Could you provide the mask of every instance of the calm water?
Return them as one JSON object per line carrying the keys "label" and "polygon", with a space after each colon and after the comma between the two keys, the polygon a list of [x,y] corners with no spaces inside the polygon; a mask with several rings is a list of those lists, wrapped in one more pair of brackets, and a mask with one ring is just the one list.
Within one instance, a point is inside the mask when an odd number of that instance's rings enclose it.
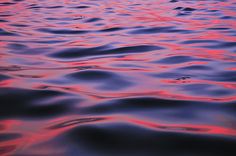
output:
{"label": "calm water", "polygon": [[162,156],[214,156],[218,155],[227,156],[231,152],[235,152],[236,138],[236,0],[230,0],[62,0],[0,0],[0,155],[27,156],[147,156],[157,155]]}

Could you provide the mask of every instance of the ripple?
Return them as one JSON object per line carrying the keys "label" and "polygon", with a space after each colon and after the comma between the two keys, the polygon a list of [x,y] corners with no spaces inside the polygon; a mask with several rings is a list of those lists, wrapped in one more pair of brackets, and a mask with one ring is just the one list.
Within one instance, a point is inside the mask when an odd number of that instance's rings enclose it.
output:
{"label": "ripple", "polygon": [[[87,71],[82,71],[74,73],[68,75],[66,76],[75,79],[75,82],[86,83],[86,82],[89,83],[99,84],[99,86],[100,89],[111,90],[118,90],[126,88],[131,86],[132,84],[132,83],[128,81],[123,77],[117,74],[116,74],[109,72],[102,71],[96,70],[85,70]],[[100,84],[98,83],[102,83]]]}
{"label": "ripple", "polygon": [[78,125],[81,124],[94,122],[103,120],[106,119],[101,117],[99,118],[84,118],[76,119],[72,120],[57,124],[58,125],[54,125],[50,127],[48,128],[50,129],[57,129],[66,127],[74,125]]}
{"label": "ripple", "polygon": [[167,26],[169,27],[161,27],[145,28],[140,28],[140,29],[129,32],[131,34],[145,34],[160,33],[177,33],[184,34],[193,33],[193,31],[189,30],[176,29],[176,28],[172,26]]}
{"label": "ripple", "polygon": [[207,66],[199,65],[191,65],[193,66],[189,66],[181,68],[179,69],[183,70],[212,70],[212,68]]}
{"label": "ripple", "polygon": [[79,57],[97,56],[106,55],[118,55],[134,53],[149,52],[149,51],[160,50],[164,49],[164,48],[157,46],[141,45],[139,46],[135,46],[123,47],[111,49],[110,50],[109,46],[102,46],[90,48],[78,48],[68,49],[55,53],[51,55],[52,57],[61,58],[66,58],[71,59]]}
{"label": "ripple", "polygon": [[0,142],[2,142],[12,140],[17,139],[21,137],[21,134],[13,133],[7,133],[1,134],[0,132]]}
{"label": "ripple", "polygon": [[1,75],[0,73],[0,81],[6,80],[11,78],[9,76]]}
{"label": "ripple", "polygon": [[[234,151],[234,147],[235,139],[227,139],[222,137],[212,136],[207,137],[207,138],[203,135],[185,135],[176,133],[160,132],[156,132],[152,130],[148,130],[137,126],[133,126],[126,124],[114,124],[110,125],[90,126],[85,126],[74,129],[69,132],[66,136],[69,140],[75,147],[71,152],[78,148],[82,150],[84,154],[89,155],[95,155],[95,153],[102,155],[106,154],[119,155],[127,154],[138,155],[153,155],[157,153],[164,155],[174,155],[178,152],[178,155],[186,154],[190,155],[195,154],[202,155],[200,154],[215,155],[222,155],[226,153],[221,150],[221,148],[227,149],[227,152],[231,151],[232,152]],[[88,148],[83,149],[79,148],[83,145]],[[173,150],[168,150],[171,148]]]}
{"label": "ripple", "polygon": [[79,9],[83,9],[90,8],[90,6],[77,6],[75,7],[70,7],[72,8]]}
{"label": "ripple", "polygon": [[[51,117],[57,115],[63,114],[69,111],[69,110],[73,107],[67,103],[71,103],[74,102],[70,100],[66,100],[54,101],[53,103],[47,104],[48,103],[44,100],[48,100],[52,98],[55,98],[60,95],[66,95],[64,94],[59,92],[47,90],[43,91],[39,91],[23,89],[4,88],[0,88],[0,104],[1,102],[0,111],[1,113],[0,118],[16,118],[25,117],[40,118]],[[42,102],[45,104],[40,104],[40,102]]]}
{"label": "ripple", "polygon": [[231,48],[236,47],[236,42],[223,42],[216,45],[214,45],[202,46],[206,48],[219,49]]}
{"label": "ripple", "polygon": [[186,107],[186,102],[182,101],[172,100],[160,99],[144,97],[145,98],[135,98],[123,99],[119,99],[112,101],[106,102],[108,103],[99,104],[95,106],[87,108],[87,110],[85,108],[85,111],[91,112],[102,113],[122,112],[131,111],[137,111],[141,110],[143,111],[146,109],[170,109],[177,108]]}
{"label": "ripple", "polygon": [[10,32],[0,28],[0,36],[17,36],[17,34]]}
{"label": "ripple", "polygon": [[100,32],[111,32],[123,30],[125,28],[118,27],[115,27],[111,28],[100,30]]}
{"label": "ripple", "polygon": [[83,80],[88,81],[90,81],[108,79],[114,76],[113,74],[107,72],[101,71],[83,71],[75,73],[69,75],[70,77],[74,77],[74,78]]}
{"label": "ripple", "polygon": [[63,29],[58,29],[60,30],[56,29],[51,29],[45,28],[42,28],[38,29],[38,31],[47,33],[56,34],[72,35],[80,34],[84,34],[89,32],[90,31],[82,30],[77,30]]}
{"label": "ripple", "polygon": [[234,71],[225,71],[223,72],[218,72],[210,74],[206,74],[202,76],[204,79],[211,80],[219,81],[230,82],[235,82],[236,80],[236,72]]}
{"label": "ripple", "polygon": [[96,22],[104,19],[100,18],[90,18],[84,21],[88,23],[92,22]]}
{"label": "ripple", "polygon": [[194,58],[190,56],[170,56],[172,57],[168,57],[161,59],[163,60],[156,61],[153,63],[166,64],[176,64],[188,62],[199,61],[207,61],[209,60],[205,59]]}

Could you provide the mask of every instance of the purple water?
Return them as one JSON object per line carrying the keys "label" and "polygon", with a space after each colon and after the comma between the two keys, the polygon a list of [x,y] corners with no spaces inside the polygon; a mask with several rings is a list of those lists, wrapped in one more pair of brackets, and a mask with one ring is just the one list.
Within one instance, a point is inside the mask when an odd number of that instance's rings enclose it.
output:
{"label": "purple water", "polygon": [[0,0],[0,155],[27,156],[149,156],[228,156],[235,152],[236,136],[236,0],[113,0]]}

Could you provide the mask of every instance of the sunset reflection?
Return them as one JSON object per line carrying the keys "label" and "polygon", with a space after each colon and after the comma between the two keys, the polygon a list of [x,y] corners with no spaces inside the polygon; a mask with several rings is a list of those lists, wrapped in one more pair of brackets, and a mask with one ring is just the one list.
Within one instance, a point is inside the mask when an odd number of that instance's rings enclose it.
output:
{"label": "sunset reflection", "polygon": [[86,0],[49,0],[45,1],[33,0],[1,0],[0,5],[0,155],[34,156],[67,155],[98,156],[115,155],[162,155],[227,155],[224,151],[230,152],[234,150],[236,132],[235,121],[236,79],[236,5],[235,1],[223,0],[191,1],[177,0],[135,0],[131,1],[111,0],[90,1]]}

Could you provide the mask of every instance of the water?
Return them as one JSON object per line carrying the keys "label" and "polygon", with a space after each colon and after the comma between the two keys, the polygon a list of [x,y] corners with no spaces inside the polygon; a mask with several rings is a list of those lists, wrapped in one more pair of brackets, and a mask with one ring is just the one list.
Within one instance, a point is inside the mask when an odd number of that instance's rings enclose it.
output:
{"label": "water", "polygon": [[236,34],[236,0],[136,0],[25,0],[0,0],[0,7],[0,155],[29,156],[51,156],[55,155],[86,156],[145,156],[149,155],[204,156],[228,155],[235,150],[236,140]]}

